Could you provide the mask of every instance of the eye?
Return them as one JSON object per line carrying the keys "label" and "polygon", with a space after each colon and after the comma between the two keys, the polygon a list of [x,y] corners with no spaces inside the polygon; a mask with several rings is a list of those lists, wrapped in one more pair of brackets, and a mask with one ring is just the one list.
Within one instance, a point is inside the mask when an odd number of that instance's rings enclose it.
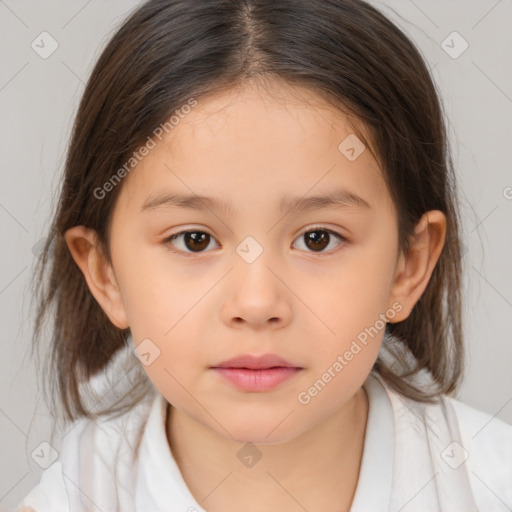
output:
{"label": "eye", "polygon": [[336,247],[347,240],[342,235],[329,229],[319,226],[315,226],[302,233],[297,240],[301,240],[304,239],[306,248],[309,249],[313,252],[322,253],[322,256],[325,251],[323,251],[332,241],[333,236],[340,241]]}
{"label": "eye", "polygon": [[191,254],[203,252],[210,244],[210,242],[214,240],[212,236],[204,231],[196,230],[192,230],[188,231],[182,231],[171,236],[164,241],[164,244],[176,245],[172,243],[176,240],[181,241],[181,247],[175,252],[183,252]]}
{"label": "eye", "polygon": [[[178,248],[172,250],[179,253],[184,253],[187,255],[204,252],[210,245],[214,239],[209,233],[199,230],[188,230],[179,232],[165,239],[163,243],[167,245],[169,244]],[[332,243],[332,237],[336,237],[339,241],[335,248],[347,239],[335,231],[319,226],[315,226],[302,233],[297,239],[304,238],[306,250],[310,252],[325,253],[324,249]]]}

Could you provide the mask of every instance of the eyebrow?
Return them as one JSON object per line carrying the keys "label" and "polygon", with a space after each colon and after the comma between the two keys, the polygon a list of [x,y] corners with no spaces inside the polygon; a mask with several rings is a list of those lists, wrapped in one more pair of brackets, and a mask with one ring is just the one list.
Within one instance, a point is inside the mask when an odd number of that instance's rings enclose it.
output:
{"label": "eyebrow", "polygon": [[[303,197],[284,196],[281,200],[279,207],[281,213],[286,213],[290,211],[300,211],[315,210],[327,208],[342,208],[355,207],[364,211],[368,211],[372,209],[371,205],[364,199],[358,195],[350,191],[343,189],[334,189],[315,196]],[[150,196],[145,200],[141,208],[141,212],[148,211],[152,211],[163,208],[182,208],[203,211],[208,209],[233,214],[234,212],[232,204],[217,198],[197,195],[194,194],[190,195],[166,193]]]}

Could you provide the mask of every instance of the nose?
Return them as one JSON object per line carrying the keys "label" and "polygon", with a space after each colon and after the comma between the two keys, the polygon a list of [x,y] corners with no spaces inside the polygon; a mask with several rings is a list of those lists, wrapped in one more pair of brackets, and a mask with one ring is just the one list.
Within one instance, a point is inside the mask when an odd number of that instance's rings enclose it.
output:
{"label": "nose", "polygon": [[282,271],[263,254],[250,264],[242,260],[236,262],[234,268],[225,283],[224,290],[224,298],[221,313],[223,321],[232,328],[260,330],[265,329],[279,329],[288,325],[291,320],[292,315],[291,298],[292,294],[285,284],[286,279]]}

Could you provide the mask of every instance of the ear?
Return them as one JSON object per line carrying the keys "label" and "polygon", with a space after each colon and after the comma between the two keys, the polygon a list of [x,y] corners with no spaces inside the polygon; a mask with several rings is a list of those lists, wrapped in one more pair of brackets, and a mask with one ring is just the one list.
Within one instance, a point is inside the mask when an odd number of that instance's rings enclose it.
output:
{"label": "ear", "polygon": [[82,272],[92,294],[114,325],[122,330],[129,327],[128,320],[117,281],[113,269],[105,257],[98,243],[97,233],[93,230],[84,226],[74,226],[66,231],[65,240],[74,260]]}
{"label": "ear", "polygon": [[390,297],[390,305],[397,302],[402,305],[402,309],[394,317],[392,323],[403,321],[409,316],[415,304],[421,297],[427,286],[444,245],[446,234],[446,217],[441,211],[433,210],[425,213],[417,224],[411,242],[411,249],[407,255],[400,253]]}

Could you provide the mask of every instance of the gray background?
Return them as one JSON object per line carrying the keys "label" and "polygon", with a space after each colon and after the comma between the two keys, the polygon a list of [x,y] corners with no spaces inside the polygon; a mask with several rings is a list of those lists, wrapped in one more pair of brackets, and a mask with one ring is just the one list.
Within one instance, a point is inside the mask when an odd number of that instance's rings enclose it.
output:
{"label": "gray background", "polygon": [[[38,251],[33,246],[44,237],[63,166],[66,147],[74,115],[87,78],[111,32],[139,1],[50,1],[0,0],[0,32],[2,63],[0,70],[1,153],[0,222],[1,237],[0,270],[0,318],[2,327],[0,369],[0,510],[10,510],[37,483],[42,470],[31,457],[31,451],[48,438],[50,418],[39,394],[39,387],[29,351],[33,314],[29,309],[30,302],[29,275]],[[512,58],[512,0],[388,0],[374,3],[413,39],[429,63],[439,88],[449,122],[450,135],[461,194],[465,247],[465,325],[469,355],[466,380],[457,398],[512,424],[511,320],[512,316],[512,179],[511,166]],[[45,60],[30,45],[45,30],[58,42],[58,49]],[[443,41],[456,30],[470,46],[456,59],[453,53],[461,50],[463,41],[456,36]]]}

